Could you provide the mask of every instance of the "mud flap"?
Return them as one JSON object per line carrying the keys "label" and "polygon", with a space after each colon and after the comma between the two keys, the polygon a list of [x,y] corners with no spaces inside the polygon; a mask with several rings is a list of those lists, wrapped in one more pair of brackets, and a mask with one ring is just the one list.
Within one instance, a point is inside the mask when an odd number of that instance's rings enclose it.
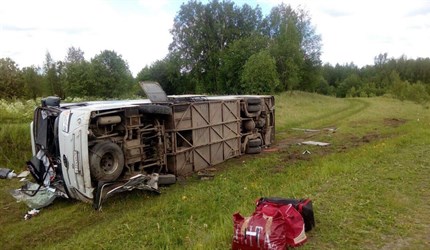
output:
{"label": "mud flap", "polygon": [[146,190],[158,193],[159,195],[158,184],[158,174],[154,174],[148,175],[139,174],[132,177],[124,183],[118,182],[99,182],[97,187],[95,191],[95,194],[93,202],[93,208],[96,210],[100,210],[102,205],[103,201],[114,194],[126,191],[130,191],[134,189]]}

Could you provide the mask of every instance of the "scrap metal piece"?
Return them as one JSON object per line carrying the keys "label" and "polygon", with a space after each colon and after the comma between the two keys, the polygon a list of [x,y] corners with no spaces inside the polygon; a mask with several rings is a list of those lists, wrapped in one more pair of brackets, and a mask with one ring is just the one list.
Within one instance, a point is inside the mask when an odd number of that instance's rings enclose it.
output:
{"label": "scrap metal piece", "polygon": [[120,192],[129,191],[136,189],[151,191],[158,193],[160,193],[158,187],[158,174],[155,173],[150,175],[139,174],[132,177],[126,182],[122,184],[118,182],[99,182],[96,193],[93,203],[93,208],[96,210],[100,210],[104,200],[113,195]]}

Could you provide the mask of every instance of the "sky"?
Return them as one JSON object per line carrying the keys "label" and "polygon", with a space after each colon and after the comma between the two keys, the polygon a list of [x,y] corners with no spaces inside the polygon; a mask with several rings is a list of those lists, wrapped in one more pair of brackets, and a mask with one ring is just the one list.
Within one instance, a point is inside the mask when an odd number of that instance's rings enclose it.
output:
{"label": "sky", "polygon": [[[168,52],[168,47],[172,40],[171,31],[173,20],[181,5],[189,0],[11,0],[0,0],[0,58],[8,57],[15,61],[20,68],[33,65],[42,66],[48,51],[54,60],[65,60],[68,48],[73,46],[82,50],[86,59],[89,60],[104,50],[113,50],[119,54],[128,62],[131,72],[135,75],[144,67],[164,58]],[[389,58],[398,58],[403,55],[413,59],[420,57],[430,57],[430,0],[323,0],[292,0],[288,1],[276,0],[234,0],[235,4],[240,6],[246,3],[253,7],[260,6],[264,15],[268,14],[271,8],[283,2],[295,8],[300,6],[309,12],[317,33],[322,37],[322,52],[321,59],[323,63],[338,64],[353,63],[358,66],[373,65],[374,57],[381,53],[387,53]],[[207,0],[201,1],[207,4]]]}

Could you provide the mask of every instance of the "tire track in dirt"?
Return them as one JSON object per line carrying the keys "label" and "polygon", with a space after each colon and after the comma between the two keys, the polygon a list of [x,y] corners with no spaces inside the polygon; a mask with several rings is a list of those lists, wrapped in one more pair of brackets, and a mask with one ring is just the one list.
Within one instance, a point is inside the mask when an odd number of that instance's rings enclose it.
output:
{"label": "tire track in dirt", "polygon": [[[347,107],[333,112],[315,117],[312,121],[316,120],[320,120],[322,122],[317,126],[321,128],[320,131],[315,131],[306,133],[306,135],[297,136],[293,136],[289,135],[288,138],[282,139],[277,141],[272,147],[284,148],[289,145],[296,144],[302,142],[307,139],[311,138],[319,134],[325,130],[331,131],[330,129],[337,126],[332,125],[337,123],[337,121],[345,119],[353,116],[369,107],[370,103],[364,100],[360,99],[345,99],[350,103]],[[276,133],[279,137],[283,138],[283,135],[287,134],[290,129],[294,127],[306,127],[306,124],[312,120],[308,120],[303,122],[289,125],[285,130]]]}
{"label": "tire track in dirt", "polygon": [[[347,118],[352,116],[362,111],[370,106],[370,103],[365,100],[361,99],[344,99],[350,103],[345,107],[339,110],[336,110],[329,113],[325,113],[307,120],[305,120],[299,123],[291,123],[285,128],[289,129],[290,128],[304,126],[308,123],[318,121],[322,121],[322,123],[317,125],[320,127],[327,127],[339,120]],[[287,131],[282,131],[279,133],[284,133]]]}

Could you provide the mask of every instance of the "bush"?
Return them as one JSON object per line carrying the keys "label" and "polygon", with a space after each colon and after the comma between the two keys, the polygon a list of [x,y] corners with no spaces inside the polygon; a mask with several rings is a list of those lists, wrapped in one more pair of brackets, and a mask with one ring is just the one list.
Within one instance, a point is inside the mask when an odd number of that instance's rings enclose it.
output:
{"label": "bush", "polygon": [[420,83],[410,84],[409,82],[405,81],[396,81],[392,86],[390,90],[390,92],[394,97],[403,101],[404,100],[409,100],[420,104],[424,104],[430,101],[430,95],[428,92],[425,84],[418,82]]}
{"label": "bush", "polygon": [[14,122],[13,123],[27,122],[31,121],[33,116],[33,112],[36,106],[40,103],[40,99],[23,101],[19,100],[8,100],[0,99],[0,120],[4,123]]}
{"label": "bush", "polygon": [[273,93],[279,84],[279,77],[276,68],[275,61],[266,50],[258,53],[251,56],[247,61],[244,66],[243,72],[241,76],[241,87],[245,93],[254,94]]}

